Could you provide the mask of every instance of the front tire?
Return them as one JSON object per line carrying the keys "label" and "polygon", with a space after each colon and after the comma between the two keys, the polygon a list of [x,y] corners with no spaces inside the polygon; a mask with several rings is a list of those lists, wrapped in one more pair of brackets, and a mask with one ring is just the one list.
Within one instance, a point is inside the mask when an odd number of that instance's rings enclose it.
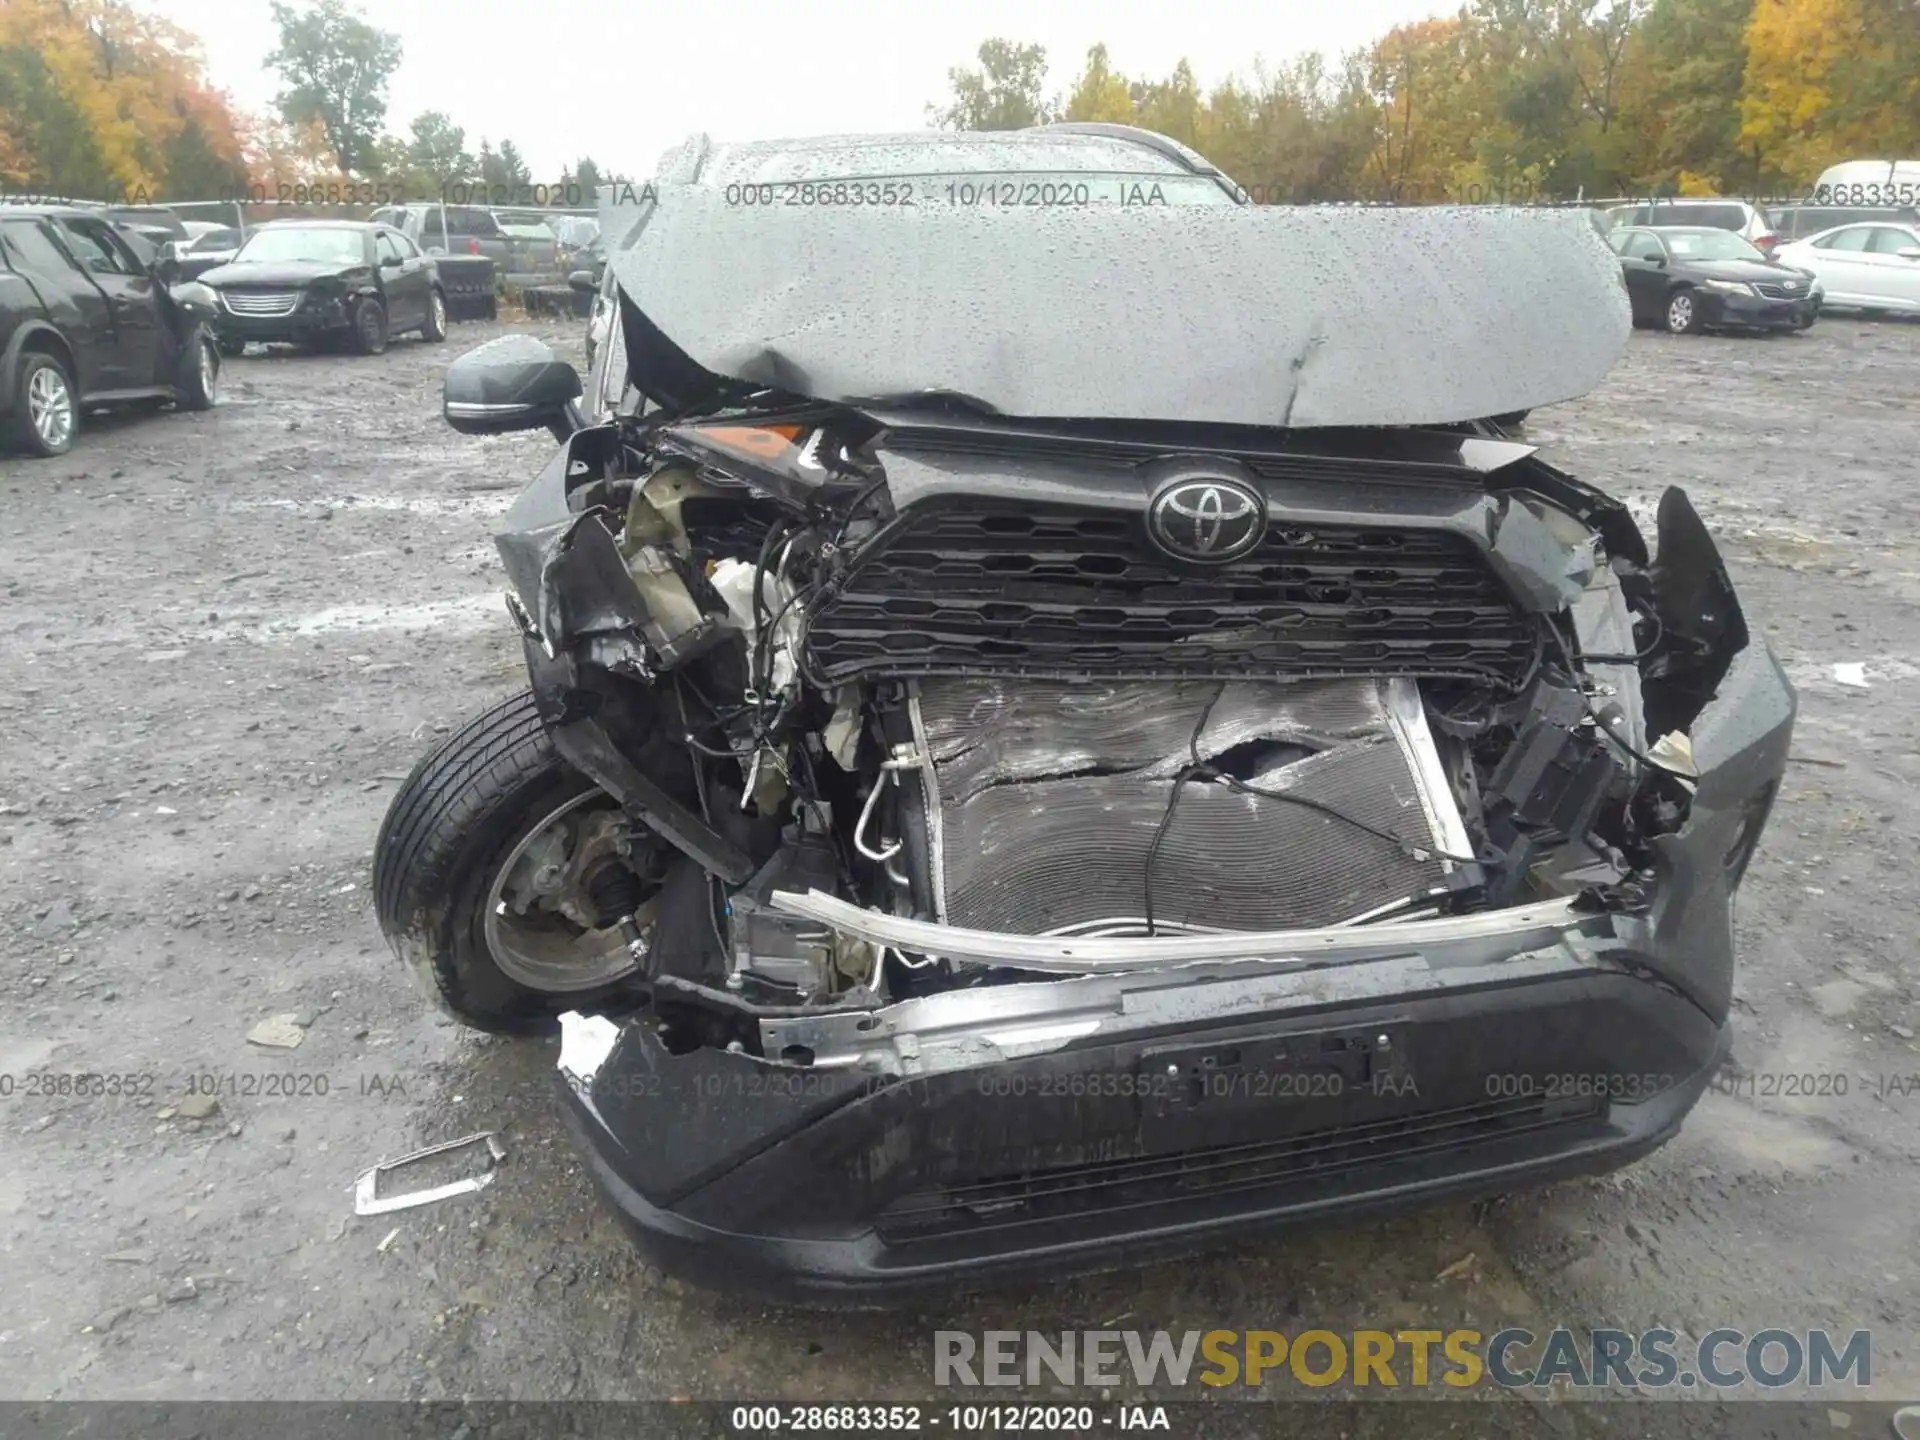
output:
{"label": "front tire", "polygon": [[1673,334],[1696,334],[1701,328],[1700,309],[1697,298],[1692,290],[1683,288],[1672,292],[1668,297],[1663,317],[1666,329]]}
{"label": "front tire", "polygon": [[197,327],[190,334],[181,354],[174,383],[177,408],[183,411],[203,411],[211,409],[215,404],[221,360],[218,343],[213,335],[203,327]]}
{"label": "front tire", "polygon": [[[589,816],[617,807],[596,785],[558,756],[530,693],[522,692],[457,729],[418,763],[393,799],[376,841],[373,882],[376,912],[381,928],[422,989],[453,1017],[483,1031],[524,1034],[551,1031],[563,1011],[619,1005],[635,968],[616,929],[567,931],[551,913],[518,922],[504,908],[502,881],[547,857],[531,852],[560,812]],[[545,934],[533,957],[501,940],[502,924],[519,924],[524,935]]]}
{"label": "front tire", "polygon": [[431,292],[427,320],[420,332],[422,339],[430,343],[444,342],[448,333],[448,317],[445,297],[436,289]]}
{"label": "front tire", "polygon": [[354,307],[351,322],[351,333],[354,349],[361,355],[379,355],[387,348],[388,335],[388,321],[385,309],[378,301],[371,298],[362,298]]}

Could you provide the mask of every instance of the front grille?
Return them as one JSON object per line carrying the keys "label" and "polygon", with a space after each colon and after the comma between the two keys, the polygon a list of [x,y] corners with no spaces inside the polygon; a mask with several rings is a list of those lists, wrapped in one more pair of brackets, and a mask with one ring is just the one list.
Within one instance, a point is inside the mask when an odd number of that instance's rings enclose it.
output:
{"label": "front grille", "polygon": [[223,290],[221,294],[224,305],[231,314],[253,317],[275,317],[290,314],[297,306],[301,297],[298,290]]}
{"label": "front grille", "polygon": [[1440,1154],[1487,1142],[1554,1130],[1588,1128],[1606,1112],[1603,1100],[1566,1102],[1522,1097],[1346,1125],[1272,1140],[1051,1167],[914,1192],[893,1202],[875,1223],[883,1239],[897,1243],[1005,1225],[1042,1222],[1138,1206],[1253,1189],[1277,1189],[1351,1177],[1369,1166]]}
{"label": "front grille", "polygon": [[927,510],[911,517],[879,554],[863,562],[809,623],[808,650],[814,673],[830,683],[865,675],[997,674],[1153,678],[1224,676],[1305,678],[1367,674],[1519,681],[1533,660],[1536,635],[1468,538],[1451,532],[1398,527],[1292,526],[1277,520],[1256,551],[1221,566],[1180,566],[1149,545],[1140,512],[1006,504]]}
{"label": "front grille", "polygon": [[1808,285],[1798,282],[1755,282],[1754,289],[1763,297],[1777,299],[1802,299],[1808,291]]}

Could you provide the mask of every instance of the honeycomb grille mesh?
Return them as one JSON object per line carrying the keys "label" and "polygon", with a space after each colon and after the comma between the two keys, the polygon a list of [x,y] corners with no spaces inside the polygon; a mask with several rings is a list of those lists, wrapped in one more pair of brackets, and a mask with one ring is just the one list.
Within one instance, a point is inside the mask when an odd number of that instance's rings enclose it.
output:
{"label": "honeycomb grille mesh", "polygon": [[1151,547],[1140,512],[1079,507],[975,503],[917,513],[810,618],[807,647],[815,673],[830,682],[868,675],[996,674],[1133,677],[1398,675],[1517,681],[1532,661],[1534,633],[1470,540],[1454,533],[1416,528],[1274,525],[1253,553],[1221,566],[1180,566]]}

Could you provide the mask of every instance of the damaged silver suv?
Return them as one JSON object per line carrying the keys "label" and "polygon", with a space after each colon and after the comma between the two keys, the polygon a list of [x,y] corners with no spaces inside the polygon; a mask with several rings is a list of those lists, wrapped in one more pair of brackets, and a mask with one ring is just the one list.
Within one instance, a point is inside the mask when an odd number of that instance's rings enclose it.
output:
{"label": "damaged silver suv", "polygon": [[1120,127],[1049,127],[1007,136],[921,135],[729,148],[692,141],[645,194],[603,212],[617,328],[601,355],[616,403],[581,407],[581,378],[529,336],[491,341],[448,370],[445,417],[468,433],[550,426],[561,444],[497,535],[532,686],[456,731],[418,765],[387,815],[375,855],[379,921],[426,991],[471,1026],[560,1034],[559,1091],[587,1165],[636,1236],[668,1269],[790,1300],[866,1302],[919,1288],[1137,1261],[1281,1225],[1614,1168],[1672,1137],[1726,1051],[1734,897],[1784,771],[1795,701],[1685,494],[1666,492],[1651,547],[1626,509],[1478,419],[1576,397],[1601,381],[1630,330],[1614,256],[1582,215],[1543,211],[1263,207],[1144,199],[1227,182],[1191,151]]}

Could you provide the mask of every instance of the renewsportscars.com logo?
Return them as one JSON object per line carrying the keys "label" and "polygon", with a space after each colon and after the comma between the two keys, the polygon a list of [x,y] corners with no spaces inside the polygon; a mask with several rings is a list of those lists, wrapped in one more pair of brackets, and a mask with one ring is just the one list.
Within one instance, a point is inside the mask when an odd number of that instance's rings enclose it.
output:
{"label": "renewsportscars.com logo", "polygon": [[937,1386],[1034,1386],[1047,1382],[1087,1386],[1258,1386],[1271,1377],[1320,1388],[1345,1381],[1359,1387],[1465,1389],[1487,1384],[1507,1389],[1564,1385],[1579,1389],[1712,1389],[1851,1386],[1861,1389],[1871,1384],[1871,1332],[1715,1329],[1694,1342],[1669,1329],[1594,1329],[1582,1340],[1573,1330],[1559,1327],[1542,1336],[1516,1327],[1486,1335],[1476,1330],[1233,1331],[1140,1332],[1135,1330],[934,1332],[934,1381]]}

